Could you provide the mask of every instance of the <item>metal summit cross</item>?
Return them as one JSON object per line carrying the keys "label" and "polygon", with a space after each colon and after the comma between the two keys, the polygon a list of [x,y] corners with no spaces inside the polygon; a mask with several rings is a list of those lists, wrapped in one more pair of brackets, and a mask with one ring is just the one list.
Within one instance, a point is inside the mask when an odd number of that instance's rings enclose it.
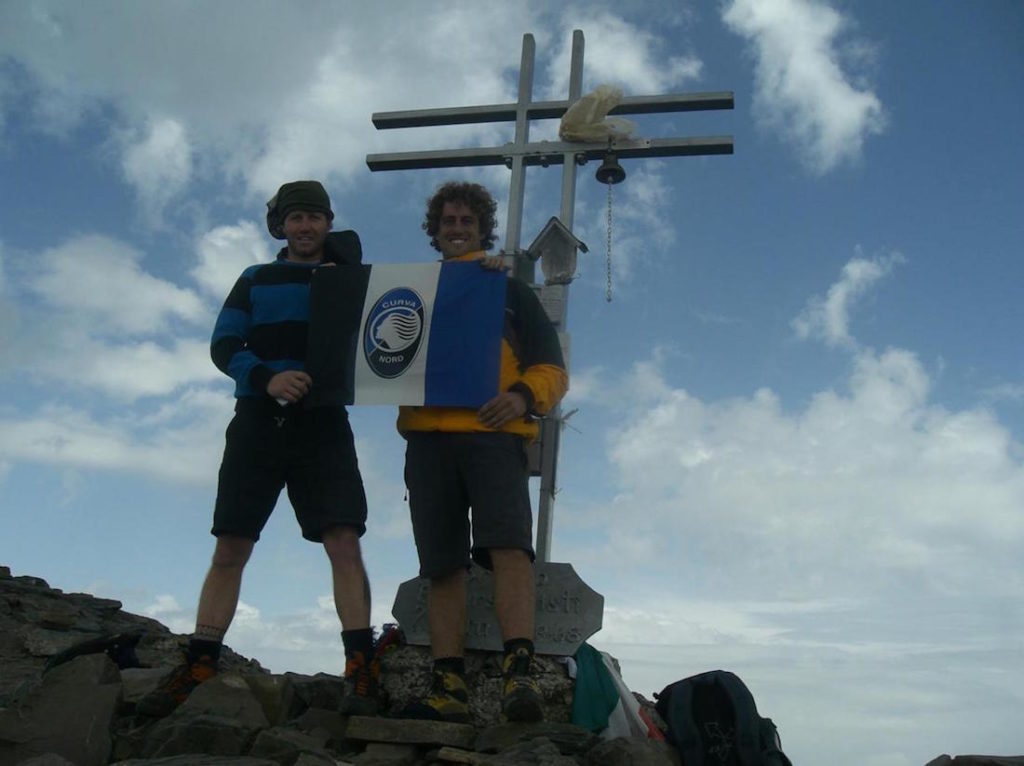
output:
{"label": "metal summit cross", "polygon": [[[581,30],[573,31],[568,98],[561,101],[532,101],[535,43],[531,33],[523,36],[517,103],[373,113],[372,120],[377,129],[385,129],[499,122],[515,122],[514,141],[497,147],[376,154],[367,155],[366,162],[371,171],[506,165],[512,171],[503,251],[514,256],[514,275],[533,284],[534,262],[520,247],[526,166],[563,164],[560,221],[570,232],[573,228],[577,165],[604,158],[610,152],[623,159],[720,154],[733,153],[732,136],[644,139],[622,139],[598,143],[572,143],[556,141],[528,142],[531,119],[558,119],[581,97],[584,37]],[[557,408],[543,421],[540,443],[540,491],[536,553],[539,563],[549,559],[558,446],[562,420]],[[733,109],[733,92],[706,93],[624,97],[609,115],[642,114]],[[565,330],[568,285],[557,285],[562,291],[551,301],[540,295],[565,345],[568,339]]]}

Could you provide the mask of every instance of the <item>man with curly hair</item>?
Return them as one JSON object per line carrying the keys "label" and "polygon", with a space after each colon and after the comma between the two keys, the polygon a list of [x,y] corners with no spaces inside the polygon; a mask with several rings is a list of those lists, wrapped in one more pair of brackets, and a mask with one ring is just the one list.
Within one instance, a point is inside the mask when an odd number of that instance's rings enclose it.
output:
{"label": "man with curly hair", "polygon": [[[537,418],[556,406],[568,388],[568,379],[556,331],[530,286],[518,279],[508,278],[498,394],[477,410],[471,408],[402,406],[399,411],[398,428],[407,441],[405,475],[421,576],[429,580],[428,617],[433,659],[432,685],[428,696],[405,709],[404,716],[461,722],[470,720],[464,658],[468,567],[472,560],[493,572],[495,608],[504,643],[502,714],[510,721],[537,721],[543,718],[542,698],[532,671],[534,627],[533,541],[526,447],[539,433]],[[503,268],[501,257],[484,253],[494,244],[496,203],[484,187],[474,183],[450,182],[441,186],[429,200],[423,228],[445,261],[480,261],[485,268]]]}

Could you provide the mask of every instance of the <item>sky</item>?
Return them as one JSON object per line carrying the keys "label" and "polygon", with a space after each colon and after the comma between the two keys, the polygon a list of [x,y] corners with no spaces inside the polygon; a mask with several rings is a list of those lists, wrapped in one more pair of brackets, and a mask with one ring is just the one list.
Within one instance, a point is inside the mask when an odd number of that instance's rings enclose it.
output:
{"label": "sky", "polygon": [[[357,229],[368,263],[419,263],[436,257],[420,227],[426,198],[443,181],[459,177],[487,184],[499,201],[499,243],[506,227],[509,172],[504,168],[370,173],[369,153],[500,145],[513,139],[509,124],[376,131],[372,112],[514,102],[524,33],[536,37],[535,99],[566,98],[572,29],[585,32],[584,92],[608,83],[631,95],[732,91],[734,110],[635,117],[635,138],[733,135],[734,155],[622,161],[628,178],[613,189],[609,302],[606,193],[593,162],[579,168],[574,233],[588,245],[569,293],[570,389],[557,477],[551,560],[569,563],[606,600],[602,629],[590,642],[618,657],[628,686],[649,698],[671,681],[716,667],[736,671],[777,726],[794,764],[918,766],[943,753],[1024,754],[1019,720],[1024,704],[1024,366],[1018,334],[1023,320],[1024,6],[1015,0],[975,2],[768,0],[603,2],[301,3],[0,0],[0,563],[69,592],[94,592],[188,634],[214,541],[208,533],[233,385],[209,362],[208,341],[219,306],[242,268],[271,259],[279,246],[264,230],[264,203],[283,181],[319,177],[332,195],[336,227]],[[246,570],[241,603],[226,643],[275,672],[341,672],[343,660],[323,549],[304,541],[283,496]],[[351,416],[371,511],[363,547],[374,595],[373,624],[387,623],[397,584],[416,575],[394,407],[353,407]],[[560,168],[528,169],[522,240],[527,244],[559,207]],[[557,120],[533,123],[531,140],[556,139]]]}

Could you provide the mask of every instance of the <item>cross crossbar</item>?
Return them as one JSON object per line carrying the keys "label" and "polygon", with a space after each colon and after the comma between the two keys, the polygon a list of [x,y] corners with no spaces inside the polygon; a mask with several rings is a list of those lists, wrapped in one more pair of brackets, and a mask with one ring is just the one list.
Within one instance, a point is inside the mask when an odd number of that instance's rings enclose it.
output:
{"label": "cross crossbar", "polygon": [[706,137],[629,140],[616,140],[610,144],[576,143],[545,141],[518,145],[511,143],[502,146],[466,149],[424,151],[367,155],[366,162],[371,171],[484,166],[510,164],[511,158],[521,156],[525,165],[544,166],[562,164],[566,157],[575,157],[577,162],[602,159],[610,149],[620,158],[642,158],[733,154],[733,140],[731,136]]}
{"label": "cross crossbar", "polygon": [[[441,108],[380,112],[373,113],[371,120],[377,129],[388,129],[515,121],[517,117],[517,103],[450,108]],[[642,114],[734,109],[734,94],[730,92],[709,92],[705,93],[623,97],[620,103],[609,111],[609,115]],[[526,107],[527,119],[560,119],[572,104],[567,100],[534,102]]]}

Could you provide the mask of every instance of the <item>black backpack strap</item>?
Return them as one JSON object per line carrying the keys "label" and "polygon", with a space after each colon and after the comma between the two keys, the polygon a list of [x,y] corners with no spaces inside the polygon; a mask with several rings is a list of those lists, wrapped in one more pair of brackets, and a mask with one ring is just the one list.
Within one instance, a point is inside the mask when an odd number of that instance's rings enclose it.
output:
{"label": "black backpack strap", "polygon": [[685,766],[704,766],[702,740],[693,715],[693,689],[700,676],[696,676],[673,683],[659,695],[659,707],[664,703],[664,711],[659,710],[668,727],[668,738],[682,756],[682,761]]}
{"label": "black backpack strap", "polygon": [[761,746],[763,761],[767,766],[792,766],[791,760],[781,751],[781,742],[776,726],[770,718],[760,718]]}
{"label": "black backpack strap", "polygon": [[751,693],[744,683],[734,674],[728,671],[717,670],[704,675],[712,676],[711,681],[719,685],[732,701],[735,717],[735,745],[742,766],[761,766],[761,719],[757,712],[756,705]]}

